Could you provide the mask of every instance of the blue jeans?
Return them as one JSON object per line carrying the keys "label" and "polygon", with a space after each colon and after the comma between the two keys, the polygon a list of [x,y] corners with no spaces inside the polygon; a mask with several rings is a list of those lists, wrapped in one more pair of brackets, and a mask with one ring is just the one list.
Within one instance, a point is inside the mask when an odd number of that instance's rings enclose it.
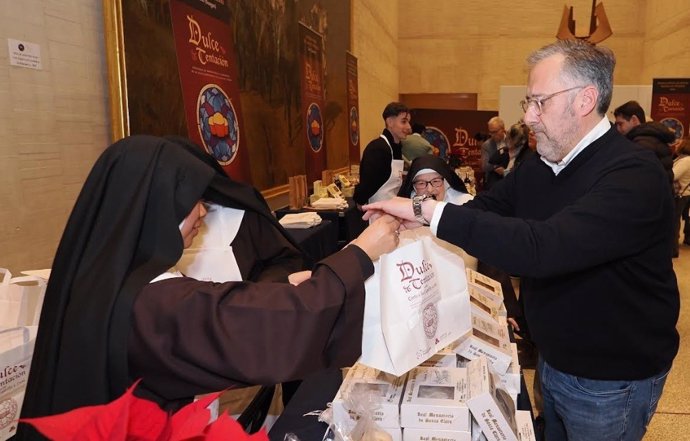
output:
{"label": "blue jeans", "polygon": [[667,377],[668,371],[648,379],[631,381],[619,381],[595,380],[574,376],[554,369],[540,358],[537,366],[541,380],[546,441],[637,441],[641,440],[655,411]]}

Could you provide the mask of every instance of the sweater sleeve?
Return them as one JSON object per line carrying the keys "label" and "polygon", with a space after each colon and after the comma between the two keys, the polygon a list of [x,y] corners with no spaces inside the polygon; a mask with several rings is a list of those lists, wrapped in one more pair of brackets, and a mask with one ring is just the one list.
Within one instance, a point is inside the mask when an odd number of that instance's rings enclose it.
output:
{"label": "sweater sleeve", "polygon": [[461,247],[474,256],[513,274],[534,277],[551,277],[592,267],[624,256],[636,254],[651,244],[666,241],[667,232],[658,226],[664,224],[665,204],[670,203],[670,196],[664,190],[667,185],[658,165],[637,157],[620,160],[615,167],[607,171],[586,194],[545,220],[535,220],[517,217],[511,211],[511,192],[513,176],[497,185],[487,196],[482,195],[462,206],[446,205],[440,218],[437,233],[439,237]]}
{"label": "sweater sleeve", "polygon": [[130,379],[142,378],[146,388],[169,400],[175,400],[224,389],[233,385],[266,385],[303,378],[306,374],[329,367],[342,367],[354,363],[360,354],[364,305],[364,282],[373,272],[373,265],[364,252],[356,246],[350,246],[316,264],[312,278],[296,286],[282,283],[206,282],[188,278],[173,278],[147,285],[136,299],[133,310],[133,322],[128,344]]}

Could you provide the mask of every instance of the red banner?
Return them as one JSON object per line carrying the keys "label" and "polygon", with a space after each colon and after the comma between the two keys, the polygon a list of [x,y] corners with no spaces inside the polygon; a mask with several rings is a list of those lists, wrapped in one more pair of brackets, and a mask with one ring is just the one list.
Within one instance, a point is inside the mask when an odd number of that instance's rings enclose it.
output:
{"label": "red banner", "polygon": [[229,25],[225,0],[170,0],[170,9],[189,137],[200,145],[221,164],[228,175],[239,181],[251,182],[247,154],[241,147],[242,123],[236,59],[231,29]]}
{"label": "red banner", "polygon": [[481,166],[481,142],[474,138],[477,133],[486,133],[488,120],[493,116],[497,116],[497,112],[493,111],[421,109],[411,109],[412,121],[423,124],[427,127],[422,136],[438,149],[437,155],[445,159],[454,156],[461,160],[462,164],[470,166],[474,169],[477,180],[484,175]]}
{"label": "red banner", "polygon": [[322,36],[300,22],[299,26],[300,32],[299,36],[300,46],[300,71],[302,115],[304,125],[305,159],[306,173],[309,184],[321,178],[321,173],[327,166],[324,119],[323,115],[325,98],[323,63],[323,40]]}
{"label": "red banner", "polygon": [[677,139],[689,136],[690,118],[690,78],[664,78],[660,79],[653,79],[652,96],[651,116],[653,120],[660,122],[670,128],[675,134]]}
{"label": "red banner", "polygon": [[356,57],[349,52],[346,52],[346,70],[347,92],[348,125],[349,141],[349,164],[360,164],[360,143],[358,91],[358,61]]}

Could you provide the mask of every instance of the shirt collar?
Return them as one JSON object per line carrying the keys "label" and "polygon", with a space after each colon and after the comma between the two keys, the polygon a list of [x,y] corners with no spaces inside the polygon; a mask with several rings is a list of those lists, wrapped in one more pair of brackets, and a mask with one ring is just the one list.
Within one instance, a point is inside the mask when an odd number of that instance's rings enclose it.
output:
{"label": "shirt collar", "polygon": [[588,146],[607,132],[611,128],[611,124],[605,115],[598,124],[580,140],[576,146],[560,161],[557,163],[551,162],[542,156],[541,155],[541,160],[551,168],[555,175],[557,175],[582,151]]}

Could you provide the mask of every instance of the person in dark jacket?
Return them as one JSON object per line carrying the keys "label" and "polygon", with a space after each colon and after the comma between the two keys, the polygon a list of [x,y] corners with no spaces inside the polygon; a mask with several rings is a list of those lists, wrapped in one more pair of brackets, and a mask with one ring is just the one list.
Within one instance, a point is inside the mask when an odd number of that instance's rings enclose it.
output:
{"label": "person in dark jacket", "polygon": [[669,144],[675,141],[675,135],[664,125],[660,123],[651,121],[647,123],[644,111],[638,102],[634,101],[628,101],[614,110],[615,124],[617,130],[635,143],[653,151],[662,164],[668,176],[668,179],[672,189],[674,179],[673,172],[673,153]]}

